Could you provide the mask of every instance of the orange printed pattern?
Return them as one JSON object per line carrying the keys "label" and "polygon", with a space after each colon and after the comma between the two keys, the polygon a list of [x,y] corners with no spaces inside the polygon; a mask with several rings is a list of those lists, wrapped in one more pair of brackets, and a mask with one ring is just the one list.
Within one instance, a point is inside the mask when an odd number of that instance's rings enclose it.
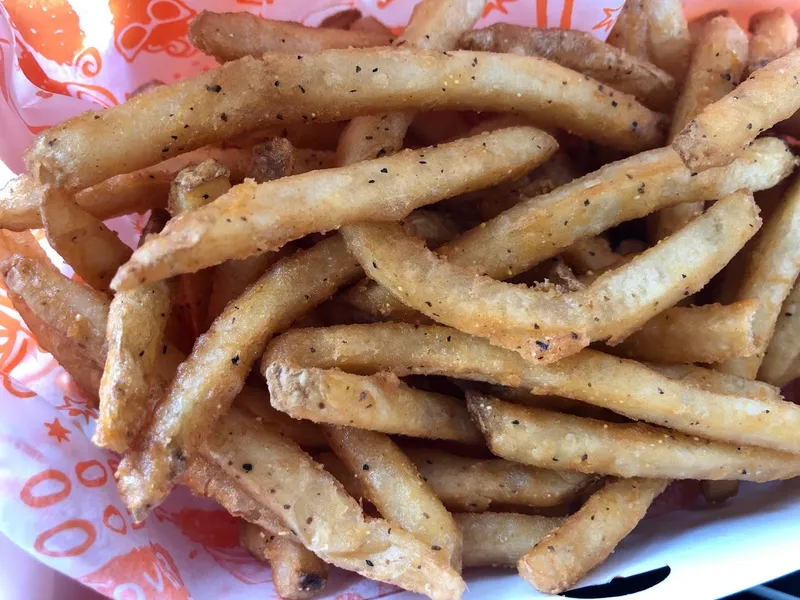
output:
{"label": "orange printed pattern", "polygon": [[115,46],[127,62],[132,62],[140,52],[158,53],[163,52],[171,56],[182,57],[193,56],[197,51],[188,41],[188,22],[197,13],[179,0],[156,0],[149,2],[143,2],[139,0],[111,0],[109,4],[113,17]]}

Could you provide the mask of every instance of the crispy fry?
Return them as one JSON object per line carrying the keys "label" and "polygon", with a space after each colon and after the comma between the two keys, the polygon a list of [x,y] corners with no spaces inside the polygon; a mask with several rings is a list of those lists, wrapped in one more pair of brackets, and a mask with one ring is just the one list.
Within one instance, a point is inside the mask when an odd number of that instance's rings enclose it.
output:
{"label": "crispy fry", "polygon": [[291,175],[295,170],[297,158],[297,152],[293,145],[288,139],[281,137],[267,139],[253,146],[251,162],[247,173],[247,177],[254,179],[256,183],[263,183]]}
{"label": "crispy fry", "polygon": [[50,262],[46,254],[33,235],[30,231],[18,232],[0,229],[0,260],[5,260],[15,255],[32,259],[44,266],[50,265],[51,268],[55,268]]}
{"label": "crispy fry", "polygon": [[577,351],[592,341],[607,339],[614,345],[661,311],[704,286],[756,232],[761,223],[751,193],[739,192],[719,201],[702,217],[621,268],[603,275],[586,289],[567,293],[549,293],[495,281],[489,277],[474,275],[439,258],[395,225],[374,223],[348,227],[342,234],[349,248],[370,277],[388,288],[405,303],[437,321],[486,338],[494,344],[517,351],[526,358],[552,362]]}
{"label": "crispy fry", "polygon": [[539,540],[564,522],[564,518],[522,514],[485,512],[453,515],[461,530],[464,542],[463,557],[464,567],[515,567],[517,563]]}
{"label": "crispy fry", "polygon": [[437,374],[529,389],[535,394],[563,396],[603,407],[633,419],[648,421],[689,434],[720,440],[760,446],[797,453],[800,449],[796,433],[800,417],[800,406],[776,399],[714,392],[665,376],[641,364],[588,349],[549,365],[527,362],[517,353],[493,346],[481,339],[445,327],[386,324],[356,325],[290,331],[273,341],[265,353],[261,366],[262,374],[273,364],[342,369],[359,373],[386,370],[400,375]]}
{"label": "crispy fry", "polygon": [[392,37],[378,32],[348,31],[343,28],[307,27],[298,23],[269,20],[246,12],[218,13],[203,11],[192,20],[189,29],[189,39],[194,46],[222,63],[236,60],[245,56],[257,57],[270,52],[292,53],[311,53],[334,48],[359,48],[389,45]]}
{"label": "crispy fry", "polygon": [[757,13],[751,17],[749,28],[752,35],[747,71],[748,75],[754,71],[787,54],[797,47],[798,37],[798,28],[793,18],[781,6],[773,9]]}
{"label": "crispy fry", "polygon": [[550,60],[570,69],[575,70],[615,89],[634,96],[647,106],[660,110],[669,109],[676,94],[676,85],[673,77],[653,64],[629,54],[623,50],[602,42],[589,33],[575,30],[537,29],[502,23],[498,23],[489,27],[464,34],[460,41],[460,47],[469,50],[511,53],[526,56],[536,56]]}
{"label": "crispy fry", "polygon": [[628,480],[609,480],[602,489],[595,493],[579,511],[570,517],[558,528],[540,540],[518,563],[518,569],[522,578],[540,591],[551,594],[558,594],[570,588],[586,574],[605,560],[642,519],[653,500],[664,491],[668,482],[661,480],[632,479]]}
{"label": "crispy fry", "polygon": [[474,459],[461,457],[432,449],[406,449],[406,453],[416,466],[420,474],[448,509],[454,511],[481,512],[495,508],[499,505],[538,508],[555,506],[573,501],[592,479],[582,474],[533,468],[508,461],[496,459]]}
{"label": "crispy fry", "polygon": [[796,178],[786,193],[778,210],[768,220],[761,235],[756,238],[735,300],[752,299],[758,300],[759,304],[753,324],[753,328],[757,343],[756,352],[751,357],[734,359],[718,365],[719,370],[753,380],[763,360],[765,352],[774,332],[775,324],[784,301],[791,291],[800,270],[800,178]]}
{"label": "crispy fry", "polygon": [[462,542],[460,533],[452,517],[430,487],[425,483],[412,462],[389,437],[383,434],[346,427],[327,426],[324,430],[332,449],[358,479],[364,494],[378,509],[384,518],[412,534],[434,551],[439,560],[451,565],[456,571],[460,571]]}
{"label": "crispy fry", "polygon": [[546,160],[556,147],[555,140],[540,130],[529,127],[516,127],[481,135],[432,148],[404,151],[398,155],[260,184],[245,182],[210,204],[170,223],[161,235],[148,241],[118,273],[113,285],[118,289],[215,265],[227,259],[240,259],[264,251],[277,249],[287,242],[312,232],[332,230],[351,222],[374,219],[392,220],[401,219],[414,209],[452,195],[480,188],[519,174]]}
{"label": "crispy fry", "polygon": [[784,302],[777,319],[773,335],[765,354],[764,359],[758,372],[759,379],[780,387],[790,382],[795,376],[792,370],[792,365],[800,356],[800,282],[796,281],[790,293]]}
{"label": "crispy fry", "polygon": [[254,558],[260,562],[268,562],[267,551],[268,544],[275,536],[267,530],[249,522],[244,520],[240,521],[239,540],[240,545],[251,554]]}
{"label": "crispy fry", "polygon": [[781,402],[783,398],[779,389],[770,384],[751,380],[688,364],[662,364],[648,363],[648,367],[671,378],[697,387],[710,392],[735,396],[745,396],[768,402]]}
{"label": "crispy fry", "polygon": [[254,415],[258,419],[271,425],[282,435],[289,438],[307,452],[327,448],[322,432],[317,425],[307,420],[301,420],[295,419],[271,407],[268,393],[264,390],[245,386],[237,396],[233,405]]}
{"label": "crispy fry", "polygon": [[670,74],[679,82],[684,79],[690,58],[691,48],[691,40],[688,25],[684,15],[683,7],[680,0],[644,0],[644,7],[645,17],[647,21],[647,52],[652,62],[659,67]]}
{"label": "crispy fry", "polygon": [[753,322],[759,306],[756,300],[744,300],[728,305],[712,305],[672,308],[657,315],[611,350],[615,354],[639,360],[667,363],[689,362],[694,363],[716,363],[734,358],[750,356],[756,352],[756,340],[753,329]]}
{"label": "crispy fry", "polygon": [[795,89],[795,78],[800,78],[800,50],[795,50],[751,74],[749,78],[720,100],[708,106],[675,137],[671,145],[678,153],[686,165],[693,171],[702,171],[713,167],[728,165],[745,151],[758,134],[793,115],[800,107],[800,96]]}
{"label": "crispy fry", "polygon": [[[43,168],[52,173],[56,185],[80,190],[117,174],[142,168],[185,151],[251,131],[310,120],[335,121],[382,111],[411,110],[470,110],[507,112],[525,107],[525,114],[552,127],[563,128],[602,144],[633,152],[657,146],[664,141],[664,118],[619,92],[612,101],[591,79],[542,59],[489,53],[406,50],[402,49],[331,50],[309,55],[267,54],[261,59],[243,58],[211,71],[149,91],[99,113],[86,113],[41,133],[26,156],[34,176]],[[113,138],[116,144],[98,144],[96,140]],[[139,123],[135,129],[125,126],[132,121]]]}
{"label": "crispy fry", "polygon": [[265,552],[272,569],[272,580],[276,592],[283,600],[306,600],[314,597],[327,587],[328,568],[327,564],[297,541],[287,537],[276,536],[268,542]]}
{"label": "crispy fry", "polygon": [[163,499],[171,488],[174,478],[179,476],[186,457],[197,445],[217,418],[225,412],[241,389],[250,370],[271,336],[289,326],[293,320],[332,295],[337,288],[357,278],[363,272],[347,251],[340,237],[336,236],[279,261],[237,299],[231,302],[206,332],[197,341],[189,358],[182,364],[163,401],[156,412],[145,444],[126,455],[120,467],[120,490],[126,502],[137,517],[144,517],[148,508]]}
{"label": "crispy fry", "polygon": [[363,506],[364,494],[359,480],[355,472],[350,471],[341,459],[334,452],[328,451],[319,454],[314,457],[316,461],[324,466],[326,470],[338,480],[343,486],[347,492]]}
{"label": "crispy fry", "polygon": [[603,271],[612,266],[623,257],[612,250],[608,241],[604,237],[597,236],[578,241],[565,249],[561,256],[568,266],[581,274],[597,271]]}
{"label": "crispy fry", "polygon": [[719,9],[710,11],[699,17],[689,22],[689,31],[693,46],[695,45],[703,34],[703,31],[708,23],[716,17],[728,17],[730,12],[726,9]]}
{"label": "crispy fry", "polygon": [[471,413],[482,430],[493,453],[508,460],[539,467],[623,477],[649,477],[663,479],[743,480],[760,482],[795,477],[800,473],[800,456],[763,448],[707,440],[640,423],[611,423],[516,405],[478,394],[469,393],[467,402]]}
{"label": "crispy fry", "polygon": [[353,427],[390,434],[397,434],[430,439],[444,439],[470,444],[480,444],[483,438],[474,426],[462,401],[454,398],[409,387],[393,374],[383,373],[366,378],[338,371],[315,369],[293,369],[287,367],[267,378],[270,389],[270,399],[273,407],[297,419],[308,419],[314,422]]}
{"label": "crispy fry", "polygon": [[617,16],[617,20],[608,37],[608,44],[624,50],[631,55],[642,60],[648,60],[647,33],[648,25],[644,5],[644,0],[631,0],[626,2]]}
{"label": "crispy fry", "polygon": [[131,257],[131,249],[118,238],[117,234],[108,228],[103,222],[80,207],[64,191],[45,184],[41,189],[41,202],[40,211],[49,243],[57,251],[79,276],[97,290],[104,292],[108,290],[111,279],[119,267]]}

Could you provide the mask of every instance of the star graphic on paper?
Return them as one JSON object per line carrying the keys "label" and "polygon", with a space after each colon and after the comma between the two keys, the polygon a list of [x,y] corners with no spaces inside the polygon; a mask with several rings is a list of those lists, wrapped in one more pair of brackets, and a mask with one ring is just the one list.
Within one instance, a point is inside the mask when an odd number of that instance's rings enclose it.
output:
{"label": "star graphic on paper", "polygon": [[57,418],[51,423],[44,423],[44,424],[48,431],[48,436],[53,437],[57,440],[59,444],[63,441],[70,441],[69,438],[70,431],[62,426],[58,418]]}
{"label": "star graphic on paper", "polygon": [[603,8],[604,18],[591,29],[595,30],[602,29],[606,31],[610,30],[614,22],[614,15],[622,9],[622,4],[618,8]]}
{"label": "star graphic on paper", "polygon": [[489,2],[488,2],[484,10],[482,17],[485,18],[493,11],[496,10],[508,16],[508,10],[505,6],[506,3],[512,3],[517,1],[515,0],[494,0]]}

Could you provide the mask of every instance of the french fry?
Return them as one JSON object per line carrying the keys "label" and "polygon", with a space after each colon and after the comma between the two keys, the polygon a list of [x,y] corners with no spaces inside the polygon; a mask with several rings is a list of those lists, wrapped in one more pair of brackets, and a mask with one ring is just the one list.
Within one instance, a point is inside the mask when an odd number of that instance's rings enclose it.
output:
{"label": "french fry", "polygon": [[275,536],[267,530],[249,522],[242,520],[240,524],[239,537],[239,544],[260,562],[268,562],[267,551],[268,544]]}
{"label": "french fry", "polygon": [[644,0],[644,11],[647,24],[647,52],[652,62],[659,67],[670,74],[679,82],[684,79],[690,58],[691,48],[691,39],[687,22],[684,15],[683,7],[680,0]]}
{"label": "french fry", "polygon": [[265,552],[272,569],[272,580],[276,592],[282,599],[291,600],[306,600],[314,597],[326,588],[328,579],[328,565],[297,541],[287,537],[276,536],[268,542]]}
{"label": "french fry", "polygon": [[293,369],[288,367],[280,371],[280,377],[269,378],[270,398],[273,407],[297,419],[306,419],[319,423],[355,427],[360,429],[432,439],[443,439],[475,445],[481,443],[483,438],[474,426],[462,401],[444,395],[410,388],[393,374],[385,373],[365,378],[338,371],[315,369]]}
{"label": "french fry", "polygon": [[328,451],[319,454],[314,457],[316,461],[323,465],[328,472],[332,475],[340,482],[347,492],[363,506],[364,493],[360,482],[355,472],[349,470],[342,460],[334,452]]}
{"label": "french fry", "polygon": [[756,338],[752,323],[760,305],[754,300],[744,300],[728,305],[711,304],[703,306],[675,307],[657,315],[611,350],[615,354],[639,360],[667,363],[714,363],[740,357],[750,356],[756,352]]}
{"label": "french fry", "polygon": [[527,358],[544,362],[556,361],[597,340],[609,339],[613,346],[654,316],[705,285],[742,247],[761,225],[751,193],[739,192],[720,200],[706,213],[680,231],[619,269],[605,274],[584,290],[558,294],[506,284],[485,276],[475,275],[438,257],[395,225],[374,223],[348,227],[342,233],[348,248],[371,278],[388,288],[404,303],[439,322],[487,339],[494,344],[516,351]]}
{"label": "french fry", "polygon": [[[669,142],[694,118],[709,105],[719,100],[732,91],[741,81],[748,57],[748,39],[746,34],[732,18],[718,17],[710,21],[706,26],[694,49],[683,89],[675,107],[669,137]],[[670,207],[658,212],[651,223],[653,239],[656,241],[668,236],[702,213],[703,202],[693,202]]]}
{"label": "french fry", "polygon": [[482,430],[493,453],[505,459],[537,467],[623,477],[649,477],[663,479],[745,480],[761,482],[794,477],[800,473],[800,456],[763,448],[707,440],[640,423],[611,423],[516,405],[478,394],[470,393],[467,402],[471,413]]}
{"label": "french fry", "polygon": [[116,233],[111,230],[101,221],[77,205],[64,191],[46,184],[41,189],[41,202],[40,211],[48,241],[81,278],[94,288],[103,292],[108,291],[111,279],[119,267],[131,257],[131,249],[120,240]]}
{"label": "french fry", "polygon": [[647,363],[648,367],[671,378],[710,392],[735,396],[745,396],[769,402],[781,402],[783,398],[779,389],[770,384],[758,381],[754,381],[708,369],[688,364],[665,364]]}
{"label": "french fry", "polygon": [[623,50],[602,42],[589,33],[575,30],[547,29],[537,29],[502,23],[497,23],[489,27],[464,34],[460,41],[460,47],[467,50],[512,53],[525,56],[536,56],[550,60],[570,69],[580,72],[614,89],[636,97],[645,105],[658,110],[668,110],[676,94],[676,85],[673,77],[653,64],[629,54]]}
{"label": "french fry", "polygon": [[34,260],[42,266],[47,266],[49,263],[51,268],[56,268],[50,263],[49,259],[43,249],[30,231],[18,232],[0,229],[0,260],[5,260],[16,255]]}
{"label": "french fry", "polygon": [[252,151],[252,156],[246,177],[254,179],[256,183],[263,183],[291,175],[295,172],[297,159],[297,151],[288,139],[281,137],[267,139],[254,145]]}
{"label": "french fry", "polygon": [[402,218],[414,209],[452,195],[473,190],[519,174],[546,160],[556,148],[555,140],[539,129],[518,126],[422,150],[407,150],[398,155],[260,184],[248,181],[237,186],[211,204],[170,223],[159,237],[148,240],[119,271],[112,286],[119,290],[143,283],[215,265],[227,259],[239,259],[280,247],[287,242],[312,232],[333,230],[348,223],[372,219],[395,220]]}
{"label": "french fry", "polygon": [[362,271],[348,253],[342,240],[338,236],[325,240],[309,250],[299,252],[276,263],[238,298],[230,303],[205,334],[198,339],[191,354],[181,366],[164,399],[156,411],[143,444],[127,454],[120,465],[120,491],[137,518],[142,518],[149,508],[166,496],[183,467],[186,457],[199,443],[212,425],[228,408],[242,388],[252,365],[261,353],[270,337],[288,327],[292,321],[332,295],[337,288],[359,277]]}
{"label": "french fry", "polygon": [[791,366],[800,356],[800,283],[796,281],[790,293],[784,302],[777,319],[773,335],[766,352],[758,373],[759,379],[780,387],[790,382],[795,376]]}
{"label": "french fry", "polygon": [[800,178],[796,178],[788,190],[779,208],[768,220],[761,235],[756,238],[735,300],[754,299],[760,302],[753,323],[753,329],[757,341],[756,352],[751,357],[733,359],[717,366],[721,371],[749,379],[755,378],[773,334],[783,302],[790,293],[800,271]]}
{"label": "french fry", "polygon": [[644,8],[645,0],[633,0],[625,3],[617,16],[617,20],[608,37],[608,44],[626,51],[630,55],[645,61],[649,59],[647,42],[648,28],[647,16]]}
{"label": "french fry", "polygon": [[346,30],[349,29],[351,25],[362,18],[362,13],[357,9],[344,9],[327,17],[320,23],[319,27],[322,28],[342,29]]}
{"label": "french fry", "polygon": [[730,12],[726,9],[719,9],[710,11],[700,16],[689,22],[689,31],[693,46],[695,45],[703,34],[703,31],[709,22],[716,17],[728,17]]}
{"label": "french fry", "polygon": [[452,511],[479,512],[496,509],[498,505],[536,508],[553,507],[574,501],[592,478],[580,474],[533,468],[513,462],[499,459],[479,459],[465,458],[434,449],[408,448],[404,451],[416,466],[420,474],[447,508]]}
{"label": "french fry", "polygon": [[461,555],[462,545],[461,534],[452,517],[430,487],[423,480],[415,466],[385,434],[344,427],[327,426],[324,430],[332,449],[359,481],[364,495],[375,505],[386,520],[412,534],[432,549],[439,560],[450,565],[457,571],[461,571]]}
{"label": "french fry", "polygon": [[[70,189],[82,189],[117,174],[140,169],[182,152],[255,130],[307,121],[336,121],[383,111],[412,110],[471,110],[505,112],[521,110],[549,126],[567,129],[601,144],[627,151],[638,151],[660,145],[664,137],[664,116],[650,111],[625,94],[617,94],[613,100],[582,75],[542,59],[489,53],[416,51],[401,49],[331,50],[309,55],[269,54],[260,59],[246,57],[174,84],[153,89],[100,113],[85,113],[41,133],[26,156],[33,175],[44,169],[52,173],[55,184]],[[115,145],[96,143],[114,136]],[[137,128],[126,127],[131,121],[140,124]],[[332,71],[341,75],[332,79]]]}
{"label": "french fry", "polygon": [[749,27],[752,37],[750,44],[750,53],[747,70],[748,75],[754,71],[787,54],[797,47],[798,37],[798,28],[793,18],[781,6],[773,9],[757,13],[751,17]]}
{"label": "french fry", "polygon": [[734,481],[727,480],[723,481],[700,481],[700,490],[706,501],[711,504],[715,504],[723,502],[728,499],[737,495],[740,487],[739,481]]}
{"label": "french fry", "polygon": [[639,363],[586,349],[556,363],[545,365],[524,360],[518,353],[493,346],[484,340],[444,327],[386,323],[370,325],[354,325],[290,331],[273,341],[267,349],[261,364],[262,373],[287,365],[324,368],[338,368],[352,372],[390,371],[399,375],[434,374],[529,389],[533,394],[556,395],[593,404],[637,420],[644,420],[691,435],[797,453],[800,448],[795,432],[800,419],[800,406],[785,401],[743,394],[724,394],[670,378]]}
{"label": "french fry", "polygon": [[381,33],[391,37],[391,33],[377,18],[370,16],[364,16],[350,24],[349,30],[352,31],[366,32]]}
{"label": "french fry", "polygon": [[551,594],[558,594],[567,590],[580,580],[583,576],[605,560],[640,521],[655,498],[663,492],[669,482],[663,480],[625,479],[608,481],[602,489],[595,493],[579,511],[570,517],[559,527],[540,540],[518,563],[519,574],[537,590]]}
{"label": "french fry", "polygon": [[374,32],[350,31],[342,28],[307,27],[298,23],[270,20],[246,12],[220,13],[201,11],[191,22],[189,28],[189,41],[198,49],[224,63],[247,56],[259,57],[268,52],[311,53],[334,48],[360,48],[389,45],[392,36]]}
{"label": "french fry", "polygon": [[461,530],[464,542],[463,557],[464,567],[516,567],[517,562],[542,538],[564,522],[565,518],[511,513],[484,512],[459,514],[453,515]]}
{"label": "french fry", "polygon": [[691,171],[701,171],[714,167],[728,165],[745,151],[758,134],[793,115],[800,107],[800,97],[795,90],[795,77],[800,77],[800,51],[795,50],[755,71],[733,91],[707,107],[684,128],[673,140],[671,145]]}
{"label": "french fry", "polygon": [[564,250],[560,257],[573,269],[581,274],[588,272],[603,271],[612,266],[623,257],[612,250],[608,241],[604,237],[597,236],[576,242]]}

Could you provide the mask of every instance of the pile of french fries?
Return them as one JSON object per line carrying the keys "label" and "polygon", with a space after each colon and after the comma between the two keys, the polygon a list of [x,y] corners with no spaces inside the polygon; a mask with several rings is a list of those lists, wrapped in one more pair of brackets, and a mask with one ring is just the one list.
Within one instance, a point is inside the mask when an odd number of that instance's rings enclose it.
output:
{"label": "pile of french fries", "polygon": [[[276,589],[283,598],[310,598],[325,589],[329,564],[441,600],[462,597],[464,567],[507,565],[542,592],[561,593],[610,555],[672,480],[699,479],[710,502],[735,494],[738,481],[766,482],[800,475],[800,406],[783,399],[778,388],[800,375],[800,179],[791,175],[799,163],[783,136],[795,132],[800,108],[800,54],[797,27],[782,9],[756,15],[747,33],[723,13],[687,24],[677,0],[628,0],[607,44],[578,31],[543,30],[500,24],[473,32],[486,0],[422,0],[399,38],[356,11],[341,12],[317,29],[241,14],[200,14],[190,26],[192,43],[224,64],[215,70],[143,93],[116,107],[84,114],[41,133],[27,154],[28,172],[12,182],[0,196],[2,275],[11,300],[30,329],[100,407],[94,443],[124,455],[117,473],[120,495],[140,521],[179,484],[216,501],[242,520],[241,542],[257,559],[271,562]],[[132,251],[102,222],[112,216],[151,211],[138,248]],[[70,280],[55,269],[28,230],[39,227],[81,280]]]}

